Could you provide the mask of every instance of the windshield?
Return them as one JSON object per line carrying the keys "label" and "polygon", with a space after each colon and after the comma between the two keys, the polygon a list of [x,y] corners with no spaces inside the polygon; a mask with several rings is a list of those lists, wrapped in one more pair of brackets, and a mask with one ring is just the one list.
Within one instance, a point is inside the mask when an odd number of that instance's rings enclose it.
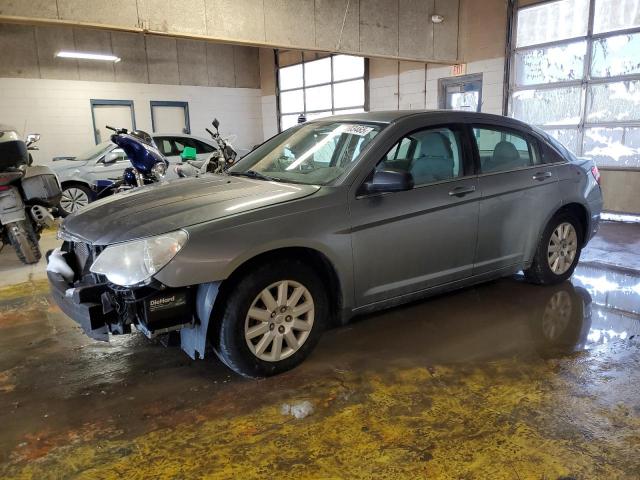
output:
{"label": "windshield", "polygon": [[98,157],[105,153],[105,151],[114,143],[107,141],[99,144],[84,152],[73,159],[73,160],[78,161],[85,161],[93,159]]}
{"label": "windshield", "polygon": [[274,137],[246,156],[227,172],[232,175],[239,174],[279,181],[317,185],[327,185],[341,176],[359,157],[364,148],[383,128],[378,125],[349,122],[315,122],[292,128]]}

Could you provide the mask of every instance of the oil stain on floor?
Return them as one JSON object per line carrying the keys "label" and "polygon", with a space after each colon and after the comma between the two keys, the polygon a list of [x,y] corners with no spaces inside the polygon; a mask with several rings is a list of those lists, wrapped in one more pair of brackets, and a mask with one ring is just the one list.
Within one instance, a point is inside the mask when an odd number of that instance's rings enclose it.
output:
{"label": "oil stain on floor", "polygon": [[173,478],[424,478],[479,479],[640,478],[640,278],[629,273],[582,265],[569,283],[554,287],[535,287],[517,278],[500,281],[369,316],[326,333],[314,354],[299,368],[281,376],[254,382],[231,375],[214,357],[193,363],[178,349],[167,349],[135,333],[103,344],[89,339],[48,300],[45,284],[27,284],[0,292],[0,478],[53,478]]}

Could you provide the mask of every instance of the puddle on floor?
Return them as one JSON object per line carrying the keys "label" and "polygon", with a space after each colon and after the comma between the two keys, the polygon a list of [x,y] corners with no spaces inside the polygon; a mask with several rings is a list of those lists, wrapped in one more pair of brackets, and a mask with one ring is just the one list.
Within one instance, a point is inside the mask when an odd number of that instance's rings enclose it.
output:
{"label": "puddle on floor", "polygon": [[[405,421],[407,441],[413,453],[422,439],[411,437],[417,427],[425,435],[446,435],[445,420],[413,417],[420,412],[449,408],[471,426],[474,415],[489,415],[483,422],[496,422],[496,429],[526,401],[553,395],[553,402],[566,402],[568,397],[587,398],[592,393],[608,406],[637,401],[625,390],[639,357],[620,354],[620,345],[640,335],[640,275],[592,266],[579,266],[570,282],[548,287],[529,285],[520,277],[505,279],[355,319],[351,324],[326,332],[314,354],[301,366],[286,375],[252,382],[233,375],[214,358],[193,362],[177,348],[166,349],[138,334],[119,337],[107,344],[90,340],[40,292],[30,299],[0,303],[0,475],[4,464],[21,468],[36,459],[48,458],[63,447],[111,441],[124,442],[166,429],[178,432],[186,425],[194,428],[202,422],[223,422],[215,428],[229,428],[241,443],[249,431],[261,431],[260,423],[248,425],[247,417],[261,408],[270,408],[269,428],[282,430],[293,417],[279,414],[282,404],[308,401],[315,407],[310,422],[325,418],[345,428],[354,427],[354,449],[361,428],[374,429]],[[607,362],[590,365],[585,371],[600,372],[587,389],[578,386],[586,380],[577,374],[584,350],[598,351],[598,355],[609,355]],[[359,415],[388,404],[378,427],[371,418],[352,417],[357,426],[347,424],[335,416],[351,408],[363,408]],[[561,425],[584,421],[603,408],[591,405],[562,409]],[[621,382],[620,394],[606,398],[602,371]],[[467,396],[473,408],[467,411],[448,404],[457,396]],[[103,447],[118,455],[133,447],[99,444],[96,456]],[[98,457],[87,457],[87,463],[116,461]],[[607,369],[614,367],[624,374],[619,379]],[[437,455],[424,450],[419,459]],[[385,438],[386,433],[369,440],[375,443]],[[539,430],[546,426],[529,419]],[[485,389],[497,397],[484,396]],[[330,435],[322,429],[317,436]]]}

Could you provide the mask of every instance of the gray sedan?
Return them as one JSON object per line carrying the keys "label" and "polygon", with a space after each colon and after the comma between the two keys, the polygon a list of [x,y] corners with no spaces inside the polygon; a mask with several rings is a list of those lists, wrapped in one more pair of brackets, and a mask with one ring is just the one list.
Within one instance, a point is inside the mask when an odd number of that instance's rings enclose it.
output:
{"label": "gray sedan", "polygon": [[50,254],[48,270],[53,295],[60,307],[94,337],[130,332],[132,325],[150,338],[178,331],[182,349],[193,358],[203,358],[212,349],[228,367],[245,376],[267,376],[291,369],[309,354],[327,325],[344,322],[353,316],[523,271],[531,283],[552,284],[564,281],[573,273],[583,247],[597,231],[602,202],[598,170],[590,161],[580,161],[545,133],[515,120],[497,116],[464,112],[394,112],[345,115],[314,121],[291,128],[262,144],[223,175],[176,180],[164,185],[141,188],[97,202],[66,219],[61,228],[62,249]]}
{"label": "gray sedan", "polygon": [[[56,157],[52,166],[61,183],[63,192],[59,207],[61,216],[66,216],[85,206],[92,201],[110,192],[108,188],[113,181],[121,177],[125,168],[131,166],[123,150],[110,141],[105,141],[84,152],[76,157]],[[196,148],[197,159],[203,161],[207,159],[216,148],[212,141],[184,134],[152,134],[153,138],[161,152],[172,164],[180,162],[180,155],[185,146]],[[169,175],[173,172],[169,168]]]}

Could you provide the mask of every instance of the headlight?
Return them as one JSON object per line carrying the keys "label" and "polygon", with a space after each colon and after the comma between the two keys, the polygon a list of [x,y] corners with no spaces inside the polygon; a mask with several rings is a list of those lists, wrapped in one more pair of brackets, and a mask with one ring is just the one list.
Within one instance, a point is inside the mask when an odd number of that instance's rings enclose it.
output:
{"label": "headlight", "polygon": [[94,273],[103,274],[114,284],[124,286],[132,286],[140,283],[148,279],[162,268],[177,254],[187,241],[188,235],[185,231],[179,230],[161,235],[109,246],[99,255],[89,269]]}
{"label": "headlight", "polygon": [[152,173],[154,177],[158,180],[160,180],[164,177],[167,168],[165,163],[163,162],[157,162],[152,168]]}

